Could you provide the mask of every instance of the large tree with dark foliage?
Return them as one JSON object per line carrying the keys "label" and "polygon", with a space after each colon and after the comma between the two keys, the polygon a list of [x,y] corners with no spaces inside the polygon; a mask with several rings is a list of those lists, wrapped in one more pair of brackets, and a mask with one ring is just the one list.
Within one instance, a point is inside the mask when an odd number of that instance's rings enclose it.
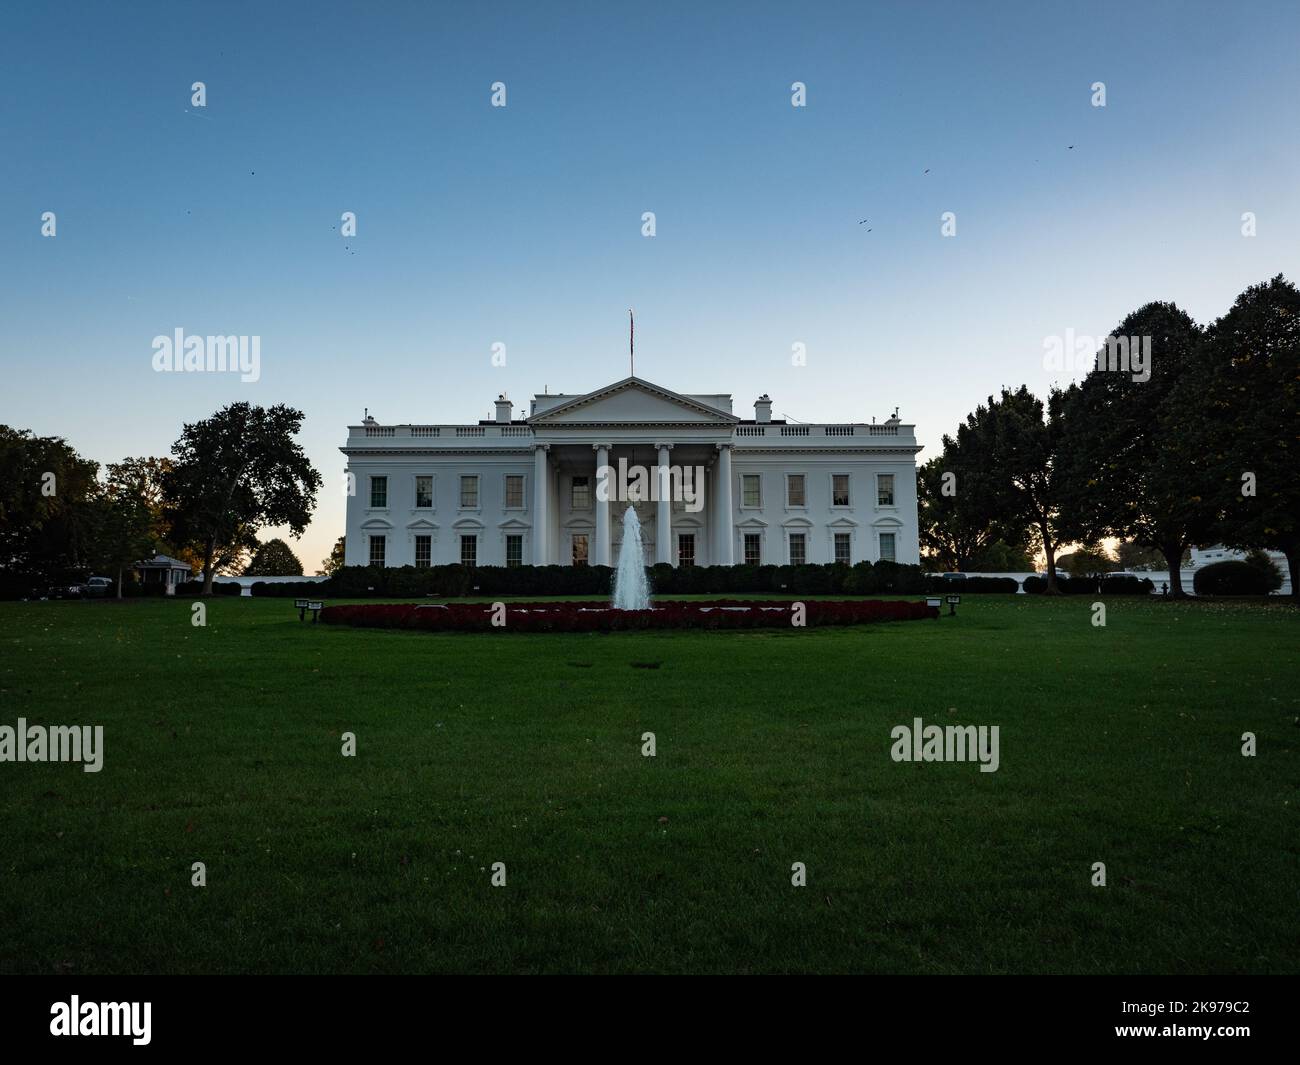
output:
{"label": "large tree with dark foliage", "polygon": [[249,564],[244,571],[244,576],[303,576],[302,563],[283,539],[274,538],[259,546]]}
{"label": "large tree with dark foliage", "polygon": [[242,401],[223,408],[207,419],[184,426],[181,437],[172,447],[174,465],[164,478],[164,492],[172,509],[173,535],[184,542],[196,542],[201,553],[204,595],[211,595],[215,565],[223,548],[247,542],[264,526],[285,526],[300,537],[310,520],[321,479],[295,438],[302,425],[303,413],[281,404],[265,409]]}
{"label": "large tree with dark foliage", "polygon": [[1288,562],[1293,596],[1300,598],[1300,370],[1300,292],[1280,274],[1268,282],[1248,288],[1237,299],[1232,308],[1209,328],[1196,375],[1183,380],[1174,396],[1182,414],[1174,444],[1187,455],[1190,465],[1189,492],[1214,523],[1215,536],[1230,546],[1281,550]]}
{"label": "large tree with dark foliage", "polygon": [[1165,557],[1173,595],[1181,595],[1180,562],[1188,546],[1203,542],[1208,532],[1207,512],[1192,492],[1193,460],[1179,440],[1188,413],[1173,396],[1180,381],[1198,381],[1198,350],[1203,341],[1202,331],[1188,315],[1172,303],[1151,302],[1124,318],[1112,335],[1121,338],[1150,338],[1150,360],[1143,373],[1101,362],[1080,382],[1064,393],[1063,436],[1060,449],[1061,503],[1078,538],[1090,542],[1112,535],[1158,551]]}
{"label": "large tree with dark foliage", "polygon": [[39,437],[28,431],[0,425],[0,574],[8,594],[25,595],[40,590],[40,586],[63,581],[70,572],[86,565],[92,528],[91,502],[97,490],[98,463],[82,457],[60,437]]}
{"label": "large tree with dark foliage", "polygon": [[954,439],[944,435],[942,453],[918,467],[917,478],[920,547],[924,556],[943,570],[962,571],[982,568],[992,556],[1009,558],[1023,553],[1007,545],[1022,541],[1020,533],[991,518],[987,509],[969,489],[975,484],[969,456],[965,454]]}
{"label": "large tree with dark foliage", "polygon": [[117,598],[122,598],[123,576],[134,563],[153,554],[159,542],[156,508],[151,505],[142,483],[131,478],[126,464],[110,465],[108,480],[99,487],[90,504],[90,538],[87,562],[97,569],[114,577]]}
{"label": "large tree with dark foliage", "polygon": [[1031,544],[1041,547],[1047,559],[1047,593],[1056,594],[1055,554],[1060,543],[1069,538],[1069,527],[1061,506],[1059,448],[1063,432],[1062,393],[1053,391],[1046,410],[1042,401],[1022,386],[1014,392],[1004,388],[999,396],[978,407],[958,429],[955,444],[962,457],[963,476],[959,473],[957,492],[974,521],[992,529],[1005,529],[1029,536]]}

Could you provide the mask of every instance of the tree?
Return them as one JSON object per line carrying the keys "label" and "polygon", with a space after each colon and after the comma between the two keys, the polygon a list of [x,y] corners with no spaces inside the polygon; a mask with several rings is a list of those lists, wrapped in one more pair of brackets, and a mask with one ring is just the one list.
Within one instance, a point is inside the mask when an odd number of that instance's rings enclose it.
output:
{"label": "tree", "polygon": [[91,501],[97,489],[98,464],[81,456],[60,437],[38,437],[30,432],[0,425],[0,568],[8,572],[11,581],[28,586],[50,583],[67,571],[85,565],[91,521]]}
{"label": "tree", "polygon": [[184,426],[181,437],[173,446],[174,465],[164,477],[164,490],[169,503],[173,526],[182,542],[194,543],[201,553],[204,595],[212,594],[213,575],[222,552],[255,545],[256,531],[265,526],[287,526],[295,537],[302,534],[310,520],[321,479],[294,438],[301,428],[303,413],[283,405],[264,408],[241,402],[224,407],[208,419]]}
{"label": "tree", "polygon": [[917,471],[919,534],[920,546],[927,559],[937,562],[939,569],[953,571],[977,570],[983,567],[977,561],[997,543],[1018,538],[1014,532],[990,517],[986,509],[979,505],[969,490],[974,483],[967,459],[954,439],[944,435],[942,454],[927,461]]}
{"label": "tree", "polygon": [[116,596],[121,599],[123,574],[132,564],[153,553],[157,543],[156,526],[157,514],[138,482],[114,480],[111,471],[123,468],[110,466],[110,479],[96,494],[91,504],[90,541],[88,560],[94,567],[115,575]]}
{"label": "tree", "polygon": [[303,570],[301,562],[286,543],[282,539],[274,538],[259,546],[251,561],[244,571],[245,576],[303,576]]}
{"label": "tree", "polygon": [[160,550],[171,547],[168,541],[171,530],[168,518],[164,482],[167,472],[172,466],[171,459],[154,457],[128,457],[117,463],[107,465],[107,483],[117,495],[127,494],[140,500],[148,510],[150,517],[150,526],[156,546]]}
{"label": "tree", "polygon": [[1072,577],[1082,577],[1093,578],[1116,569],[1115,562],[1099,547],[1089,547],[1085,546],[1060,556],[1057,561],[1058,567]]}
{"label": "tree", "polygon": [[1052,392],[1046,414],[1043,402],[1022,386],[1014,392],[1004,388],[999,397],[976,409],[957,430],[956,446],[961,456],[966,481],[958,488],[975,523],[1013,531],[1018,535],[1027,535],[1031,546],[1042,548],[1047,559],[1047,594],[1056,594],[1055,553],[1064,536],[1058,456],[1062,429],[1061,392]]}
{"label": "tree", "polygon": [[[1183,595],[1179,563],[1190,546],[1203,540],[1208,528],[1205,509],[1189,490],[1193,475],[1192,458],[1178,439],[1188,411],[1173,395],[1181,382],[1199,380],[1198,353],[1204,333],[1189,316],[1172,303],[1151,302],[1124,318],[1112,336],[1129,342],[1129,365],[1116,367],[1100,352],[1098,364],[1080,383],[1069,388],[1062,399],[1064,437],[1060,448],[1062,505],[1077,538],[1091,542],[1106,536],[1120,537],[1161,552],[1170,573],[1171,595]],[[1135,341],[1147,354],[1143,371],[1136,370]]]}
{"label": "tree", "polygon": [[345,536],[340,536],[335,543],[328,558],[323,561],[321,569],[317,575],[334,576],[345,564]]}
{"label": "tree", "polygon": [[1007,573],[1031,571],[1035,568],[1025,543],[1011,544],[1000,538],[979,552],[972,560],[969,569],[978,572],[994,572]]}
{"label": "tree", "polygon": [[[1147,570],[1158,570],[1167,567],[1168,561],[1163,553],[1157,548],[1142,545],[1134,541],[1121,541],[1115,547],[1115,556],[1122,569],[1130,571]],[[1186,565],[1190,560],[1190,549],[1185,549],[1179,560],[1180,567]]]}
{"label": "tree", "polygon": [[1255,549],[1248,552],[1244,560],[1249,565],[1259,570],[1265,575],[1267,584],[1267,592],[1277,591],[1282,586],[1282,575],[1279,568],[1270,556],[1262,550]]}
{"label": "tree", "polygon": [[1189,491],[1213,523],[1215,535],[1230,547],[1278,549],[1287,559],[1294,597],[1300,596],[1300,457],[1300,292],[1280,274],[1268,282],[1245,289],[1228,312],[1208,329],[1197,376],[1177,392],[1184,413],[1177,440],[1192,465]]}

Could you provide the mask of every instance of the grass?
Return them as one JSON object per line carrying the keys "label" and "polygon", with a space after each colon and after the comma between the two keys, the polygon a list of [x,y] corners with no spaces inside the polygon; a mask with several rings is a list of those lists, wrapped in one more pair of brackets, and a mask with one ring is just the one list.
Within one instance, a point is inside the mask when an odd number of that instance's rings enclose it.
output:
{"label": "grass", "polygon": [[[0,971],[13,973],[248,972],[603,972],[1178,973],[1297,972],[1297,717],[1295,609],[1109,599],[1106,627],[1094,628],[1090,600],[966,596],[957,618],[827,630],[593,635],[437,635],[301,624],[288,600],[209,600],[206,628],[192,627],[188,601],[0,604],[0,723],[103,724],[106,762],[98,775],[69,764],[0,764]],[[1000,725],[1002,768],[892,762],[890,728],[918,716],[927,722]],[[190,887],[192,862],[207,863],[207,887]],[[791,887],[791,863],[806,862],[808,887]],[[357,734],[357,757],[340,757],[342,732]],[[1258,735],[1258,757],[1241,756],[1244,731]],[[1106,862],[1108,887],[1090,886],[1095,861]],[[491,865],[506,863],[507,886],[491,887]],[[640,754],[645,731],[656,733],[657,757]]]}

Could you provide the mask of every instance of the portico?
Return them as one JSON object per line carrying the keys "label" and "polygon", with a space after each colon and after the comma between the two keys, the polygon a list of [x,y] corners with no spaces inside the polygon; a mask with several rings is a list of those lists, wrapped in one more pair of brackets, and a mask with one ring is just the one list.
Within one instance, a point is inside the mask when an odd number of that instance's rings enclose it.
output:
{"label": "portico", "polygon": [[693,536],[696,564],[721,564],[721,547],[733,537],[729,509],[716,504],[710,485],[726,477],[717,470],[732,445],[631,440],[590,444],[538,443],[533,446],[534,482],[537,486],[535,513],[540,515],[532,558],[536,565],[569,564],[575,560],[574,539],[589,536],[587,561],[594,565],[614,565],[621,542],[623,513],[629,505],[637,511],[648,563],[676,564],[680,536]]}

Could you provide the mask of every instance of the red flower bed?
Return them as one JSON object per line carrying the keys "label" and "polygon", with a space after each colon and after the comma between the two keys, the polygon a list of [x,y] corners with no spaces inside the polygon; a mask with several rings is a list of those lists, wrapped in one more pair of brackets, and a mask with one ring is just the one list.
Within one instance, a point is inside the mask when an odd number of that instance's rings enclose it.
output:
{"label": "red flower bed", "polygon": [[[658,601],[650,611],[625,611],[612,609],[607,602],[513,602],[505,604],[505,625],[493,626],[493,607],[491,603],[401,604],[342,605],[326,607],[319,616],[323,623],[367,627],[416,629],[438,631],[527,632],[597,632],[649,629],[737,629],[790,627],[794,603],[722,599],[705,601]],[[923,603],[873,600],[813,601],[803,603],[807,627],[932,618],[938,616],[938,610]]]}

